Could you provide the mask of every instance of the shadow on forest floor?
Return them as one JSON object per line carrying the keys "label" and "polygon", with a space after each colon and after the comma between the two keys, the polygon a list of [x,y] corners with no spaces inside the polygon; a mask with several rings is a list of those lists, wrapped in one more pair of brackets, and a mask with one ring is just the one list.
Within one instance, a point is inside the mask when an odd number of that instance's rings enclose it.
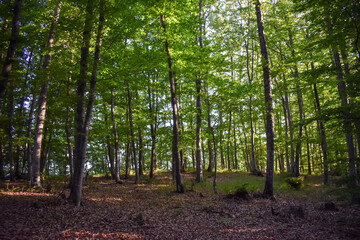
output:
{"label": "shadow on forest floor", "polygon": [[83,189],[84,207],[75,207],[63,200],[60,193],[65,189],[65,193],[68,197],[69,191],[66,187],[66,179],[49,180],[52,187],[48,193],[32,192],[25,188],[27,182],[19,181],[15,183],[1,182],[0,205],[0,239],[175,239],[338,239],[355,239],[360,237],[360,209],[358,205],[351,205],[345,202],[336,202],[336,209],[326,211],[322,206],[325,191],[316,177],[307,180],[304,189],[299,191],[292,190],[286,187],[281,176],[275,178],[276,202],[256,197],[249,200],[227,197],[234,189],[245,184],[248,189],[255,192],[262,190],[264,178],[251,176],[245,173],[233,172],[218,173],[219,194],[212,194],[212,173],[205,173],[205,183],[194,184],[194,173],[183,173],[184,182],[187,190],[183,195],[174,192],[175,187],[169,173],[158,173],[155,179],[149,181],[147,176],[142,177],[142,184],[135,185],[133,176],[126,180],[124,184],[118,184],[105,177],[90,177]]}

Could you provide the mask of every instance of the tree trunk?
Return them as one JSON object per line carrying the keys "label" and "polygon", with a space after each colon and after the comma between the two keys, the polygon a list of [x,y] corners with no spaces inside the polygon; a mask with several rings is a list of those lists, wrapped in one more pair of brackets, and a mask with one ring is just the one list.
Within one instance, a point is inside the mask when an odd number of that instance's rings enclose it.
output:
{"label": "tree trunk", "polygon": [[[49,87],[50,73],[49,69],[51,62],[51,56],[49,53],[41,57],[42,66],[41,67],[45,75],[38,101],[38,107],[36,125],[35,132],[35,136],[32,161],[32,175],[31,186],[40,186],[40,165],[41,147],[43,136],[43,130],[45,121],[46,113],[47,96]],[[46,51],[50,51],[52,47],[55,38],[56,30],[60,13],[61,5],[61,1],[59,1],[53,13],[54,18],[50,28],[49,36],[46,43],[45,48]]]}
{"label": "tree trunk", "polygon": [[12,29],[10,41],[2,72],[2,78],[0,82],[0,99],[4,98],[6,88],[8,87],[9,83],[10,74],[12,66],[12,63],[15,58],[16,54],[16,50],[18,41],[18,37],[20,29],[19,30],[20,24],[20,16],[22,5],[22,0],[16,0],[15,3],[13,12]]}
{"label": "tree trunk", "polygon": [[196,182],[203,182],[202,161],[202,156],[201,149],[202,151],[201,144],[201,128],[202,114],[201,87],[201,79],[197,78],[196,79],[196,89],[197,93],[196,102],[196,109],[197,113],[196,118]]}
{"label": "tree trunk", "polygon": [[219,124],[220,130],[219,128],[220,134],[220,140],[219,138],[220,146],[220,151],[221,163],[222,169],[225,169],[225,162],[223,150],[223,144],[222,146],[223,138],[223,132],[222,128],[223,124],[223,120],[221,108],[221,105],[219,105],[219,116],[220,126]]}
{"label": "tree trunk", "polygon": [[294,142],[294,133],[292,117],[289,104],[290,100],[290,99],[287,93],[285,95],[286,108],[287,112],[287,116],[288,124],[290,132],[290,162],[291,172],[294,167],[295,163],[295,159]]}
{"label": "tree trunk", "polygon": [[264,192],[264,196],[268,198],[273,198],[274,165],[274,126],[272,102],[271,81],[270,71],[269,64],[268,53],[264,30],[260,1],[258,0],[255,6],[256,11],[257,19],[258,32],[260,41],[261,52],[263,59],[263,66],[264,85],[265,95],[266,117],[266,126],[267,148],[267,165],[266,178]]}
{"label": "tree trunk", "polygon": [[245,157],[245,164],[247,167],[247,169],[248,171],[252,170],[250,161],[249,160],[249,152],[247,136],[245,129],[245,125],[244,121],[241,120],[241,121],[243,132],[245,147],[244,153]]}
{"label": "tree trunk", "polygon": [[32,181],[31,180],[32,172],[31,165],[32,167],[32,151],[31,142],[30,140],[32,136],[32,131],[33,119],[34,111],[36,103],[36,97],[34,94],[31,102],[31,106],[30,109],[29,116],[27,124],[27,135],[28,139],[26,145],[26,158],[28,170],[28,180]]}
{"label": "tree trunk", "polygon": [[231,169],[230,152],[230,144],[231,140],[230,142],[231,136],[231,126],[232,116],[232,112],[230,109],[229,118],[229,124],[228,131],[227,148],[227,166],[229,172]]}
{"label": "tree trunk", "polygon": [[[67,154],[69,166],[70,176],[70,181],[69,186],[71,186],[74,172],[73,157],[73,150],[71,140],[71,110],[69,106],[67,106],[66,109],[66,118],[65,129],[67,144]],[[70,98],[70,86],[72,79],[72,72],[70,71],[69,73],[67,91],[67,97]]]}
{"label": "tree trunk", "polygon": [[209,97],[208,89],[208,85],[207,81],[205,87],[204,85],[204,90],[206,95],[205,102],[206,100],[207,110],[207,116],[208,130],[210,133],[212,137],[213,148],[212,146],[211,148],[211,141],[208,142],[210,142],[209,147],[209,164],[208,171],[211,172],[215,165],[216,159],[216,157],[215,159],[217,149],[216,148],[216,141],[214,131],[212,126],[211,125],[211,107]]}
{"label": "tree trunk", "polygon": [[120,158],[119,143],[119,139],[118,134],[116,121],[115,114],[115,106],[114,93],[114,89],[112,89],[111,92],[111,117],[113,125],[113,130],[115,146],[115,170],[114,172],[115,176],[115,180],[117,183],[120,182]]}
{"label": "tree trunk", "polygon": [[[352,133],[352,126],[350,116],[350,112],[348,108],[349,100],[346,91],[346,83],[345,85],[343,70],[341,64],[340,55],[336,46],[332,44],[331,48],[334,60],[335,67],[337,71],[338,86],[338,90],[341,100],[342,114],[343,122],[343,126],[345,131],[345,135],[349,162],[349,174],[354,177],[356,173],[355,163],[355,159],[356,155],[354,145],[354,141]],[[332,36],[332,27],[333,29],[332,23],[328,20],[328,27],[329,35]]]}
{"label": "tree trunk", "polygon": [[8,159],[10,167],[10,180],[13,181],[14,181],[14,165],[13,146],[13,131],[14,103],[13,87],[12,84],[9,87],[9,96],[8,113],[8,117],[9,121],[8,126],[8,142],[9,140],[8,149]]}
{"label": "tree trunk", "polygon": [[288,138],[289,140],[288,131],[288,124],[287,111],[286,102],[284,98],[285,97],[282,97],[282,101],[284,117],[285,125],[285,148],[286,166],[287,172],[291,172],[291,167],[289,159]]}
{"label": "tree trunk", "polygon": [[[42,153],[43,155],[42,160],[40,164],[40,174],[41,172],[44,176],[46,172],[45,172],[48,159],[50,152],[50,145],[52,140],[53,132],[53,127],[55,123],[54,121],[49,125],[52,127],[48,127],[44,130],[51,133],[49,135],[47,142],[45,137],[43,141],[43,147],[42,145],[43,150]],[[45,124],[48,125],[50,124]],[[45,133],[44,135],[46,135]]]}
{"label": "tree trunk", "polygon": [[132,104],[132,99],[130,91],[130,88],[128,83],[126,83],[128,96],[128,102],[129,116],[130,130],[131,138],[131,142],[133,153],[133,161],[135,165],[135,184],[139,184],[140,183],[139,170],[138,166],[136,148],[135,143],[134,128],[133,123]]}
{"label": "tree trunk", "polygon": [[348,107],[349,101],[346,92],[346,87],[345,82],[343,78],[343,73],[341,65],[340,58],[339,54],[335,48],[332,48],[335,65],[337,69],[337,78],[339,82],[338,85],[338,89],[341,100],[341,105],[343,109],[342,117],[343,117],[346,141],[347,145],[348,156],[349,162],[349,172],[351,176],[355,176],[356,172],[355,163],[355,153],[354,142],[352,132],[352,127],[350,118],[350,114],[347,105]]}
{"label": "tree trunk", "polygon": [[100,13],[98,30],[95,49],[94,58],[93,69],[90,84],[89,97],[85,116],[86,89],[88,68],[88,60],[91,35],[91,31],[93,23],[94,5],[95,1],[87,0],[86,17],[83,35],[83,46],[81,49],[80,72],[77,91],[78,101],[75,116],[76,131],[75,136],[75,147],[74,170],[74,177],[69,198],[75,205],[80,206],[82,193],[82,187],[83,183],[87,144],[91,117],[95,96],[95,91],[100,54],[100,50],[102,42],[104,23],[105,0],[100,0]]}
{"label": "tree trunk", "polygon": [[0,143],[0,180],[4,180],[5,176],[4,171],[4,155],[3,157],[4,148],[2,143]]}
{"label": "tree trunk", "polygon": [[[258,175],[258,170],[256,165],[255,154],[255,144],[254,135],[253,116],[252,97],[253,97],[251,93],[250,92],[249,101],[249,108],[250,118],[251,138],[251,163],[252,171],[254,175]],[[246,43],[247,64],[247,71],[248,79],[250,86],[252,86],[253,80],[253,74],[254,56],[253,58],[254,52],[254,46],[252,49],[252,61],[251,72],[250,69],[250,64],[249,49],[248,51],[249,45],[248,47],[249,42]],[[250,18],[248,18],[248,25],[250,28]]]}
{"label": "tree trunk", "polygon": [[149,109],[152,121],[150,125],[151,133],[152,144],[151,149],[151,153],[150,172],[150,178],[153,178],[154,176],[155,165],[157,156],[156,151],[156,129],[157,115],[156,111],[155,114],[153,110],[152,98],[151,89],[149,85],[148,89],[149,103]]}
{"label": "tree trunk", "polygon": [[[110,137],[110,134],[107,134],[106,137],[107,154],[109,161],[110,166],[109,167],[111,177],[114,181],[116,179],[115,174],[115,170],[114,153],[113,148]],[[108,107],[106,103],[104,105],[104,120],[106,127],[108,123],[108,118],[107,111]]]}
{"label": "tree trunk", "polygon": [[143,137],[141,128],[140,127],[138,128],[139,134],[139,141],[138,145],[139,151],[139,175],[142,176],[143,174]]}
{"label": "tree trunk", "polygon": [[239,166],[237,156],[237,143],[236,130],[235,119],[234,119],[233,123],[234,131],[233,129],[234,133],[234,151],[235,165],[235,169],[239,169]]}
{"label": "tree trunk", "polygon": [[[327,185],[328,183],[328,169],[327,150],[327,145],[325,129],[323,121],[321,118],[321,107],[316,83],[312,86],[314,87],[314,91],[316,106],[316,110],[317,114],[320,118],[319,123],[319,127],[321,139],[321,146],[323,155],[324,175],[324,184]],[[312,61],[311,66],[311,68],[314,69],[314,65]]]}
{"label": "tree trunk", "polygon": [[[297,92],[297,97],[299,109],[299,137],[297,141],[296,148],[295,163],[293,167],[293,176],[298,177],[300,174],[299,167],[301,150],[301,146],[303,131],[303,125],[302,121],[303,115],[303,109],[302,94],[301,89],[299,84],[296,84]],[[295,50],[293,48],[293,44],[292,35],[289,29],[289,36],[290,46],[292,49],[292,56],[294,60],[296,56],[295,54]],[[295,63],[295,71],[294,75],[295,81],[298,81],[299,75],[298,66],[297,68],[297,63]]]}
{"label": "tree trunk", "polygon": [[[172,61],[169,48],[169,43],[167,38],[166,37],[165,44],[165,50],[167,54],[168,58],[169,76],[170,85],[171,99],[171,103],[173,111],[173,135],[172,154],[172,158],[175,165],[175,174],[176,180],[177,192],[183,193],[184,191],[184,187],[182,182],[180,170],[179,149],[178,144],[179,146],[178,123],[178,119],[177,98],[175,88],[175,84],[173,68]],[[167,35],[167,32],[165,22],[165,18],[163,14],[161,17],[161,22],[165,35]]]}
{"label": "tree trunk", "polygon": [[129,141],[126,145],[126,152],[125,167],[125,178],[127,179],[129,177],[130,171],[130,154],[131,154],[130,149],[130,145]]}

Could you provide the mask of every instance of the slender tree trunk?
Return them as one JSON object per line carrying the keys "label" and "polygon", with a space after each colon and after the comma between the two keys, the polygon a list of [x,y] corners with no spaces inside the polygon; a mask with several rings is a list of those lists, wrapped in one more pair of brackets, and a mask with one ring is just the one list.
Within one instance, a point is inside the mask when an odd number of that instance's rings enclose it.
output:
{"label": "slender tree trunk", "polygon": [[9,96],[8,113],[8,117],[9,121],[8,126],[8,143],[9,141],[8,148],[8,159],[10,167],[10,180],[13,181],[14,181],[14,165],[13,146],[13,127],[14,107],[14,103],[13,88],[12,83],[9,87]]}
{"label": "slender tree trunk", "polygon": [[138,145],[139,151],[139,175],[142,176],[143,174],[143,137],[141,128],[140,127],[138,128],[139,134],[139,141]]}
{"label": "slender tree trunk", "polygon": [[263,67],[264,83],[265,95],[266,117],[266,126],[267,148],[267,166],[265,186],[264,192],[264,196],[268,198],[273,198],[274,165],[274,126],[272,102],[271,79],[270,72],[268,54],[267,46],[265,36],[263,22],[261,7],[260,1],[258,0],[255,6],[256,11],[257,19],[258,32],[260,41],[261,52],[263,59]]}
{"label": "slender tree trunk", "polygon": [[211,147],[211,141],[209,141],[209,164],[208,171],[211,172],[214,167],[216,159],[215,158],[216,153],[217,149],[216,148],[216,144],[214,144],[214,142],[216,143],[215,134],[213,134],[213,130],[214,131],[211,125],[211,106],[209,98],[208,88],[208,84],[207,81],[205,87],[204,85],[204,90],[206,95],[205,102],[206,100],[207,110],[207,116],[208,130],[210,133],[212,137],[212,141],[213,147]]}
{"label": "slender tree trunk", "polygon": [[3,154],[4,150],[4,147],[2,143],[0,143],[0,180],[3,180],[5,178],[4,169],[4,158]]}
{"label": "slender tree trunk", "polygon": [[[48,160],[49,154],[50,154],[50,150],[53,133],[53,127],[55,123],[54,120],[50,125],[50,127],[46,127],[48,128],[44,131],[50,132],[48,139],[44,138],[43,143],[43,148],[42,146],[43,151],[42,152],[43,156],[42,160],[40,164],[40,173],[42,173],[44,175],[47,173],[45,172]],[[49,125],[48,123],[47,125]],[[44,135],[46,135],[45,133]]]}
{"label": "slender tree trunk", "polygon": [[126,83],[128,95],[128,100],[129,118],[130,128],[131,140],[131,144],[133,152],[133,161],[135,165],[135,184],[139,184],[140,183],[139,170],[138,166],[136,149],[135,142],[134,129],[133,122],[132,103],[132,97],[130,92],[130,88],[128,83]]}
{"label": "slender tree trunk", "polygon": [[120,158],[119,143],[119,139],[118,134],[116,121],[115,114],[115,106],[114,93],[114,89],[112,89],[111,92],[111,117],[113,125],[113,131],[115,146],[115,173],[114,171],[115,176],[115,180],[118,184],[120,181]]}
{"label": "slender tree trunk", "polygon": [[[73,150],[71,140],[71,110],[69,106],[67,106],[66,109],[67,114],[66,117],[65,129],[67,144],[67,154],[69,166],[70,176],[70,181],[69,186],[71,186],[74,173],[73,153]],[[67,93],[67,97],[70,98],[70,86],[72,79],[72,72],[70,72],[69,75],[68,80]]]}
{"label": "slender tree trunk", "polygon": [[234,134],[234,153],[235,165],[235,169],[239,169],[239,167],[237,155],[237,142],[236,129],[235,118],[233,122]]}
{"label": "slender tree trunk", "polygon": [[[321,139],[321,146],[323,155],[324,175],[324,184],[327,185],[328,183],[328,169],[327,150],[327,145],[325,129],[324,124],[322,118],[319,121],[319,127]],[[314,92],[316,105],[317,113],[319,116],[321,118],[321,108],[319,97],[316,84],[313,85],[314,89]],[[311,66],[311,68],[314,69],[314,65],[312,61]]]}
{"label": "slender tree trunk", "polygon": [[230,172],[231,168],[230,153],[230,147],[231,129],[232,113],[231,109],[229,115],[229,124],[228,131],[227,148],[227,165],[228,165],[227,167]]}
{"label": "slender tree trunk", "polygon": [[[352,126],[350,116],[350,112],[348,108],[349,100],[346,91],[346,83],[345,85],[343,70],[341,64],[340,55],[336,46],[332,45],[331,49],[333,55],[335,67],[337,71],[338,86],[338,90],[341,100],[341,105],[343,109],[342,114],[343,121],[343,126],[345,131],[345,135],[349,162],[349,174],[354,177],[356,173],[355,163],[355,159],[356,155],[354,145],[354,141],[352,133]],[[332,27],[333,29],[332,23],[328,20],[328,25],[329,35],[332,36]]]}
{"label": "slender tree trunk", "polygon": [[201,131],[202,111],[201,90],[201,79],[197,78],[196,79],[196,89],[197,93],[196,102],[196,109],[197,113],[196,118],[196,182],[203,182],[202,161],[202,156],[201,149],[202,151],[201,144]]}
{"label": "slender tree trunk", "polygon": [[[300,174],[299,167],[301,150],[301,146],[303,131],[303,125],[302,121],[303,115],[303,111],[302,94],[301,89],[299,84],[296,84],[297,92],[297,97],[299,109],[299,137],[296,144],[296,148],[295,163],[293,167],[293,176],[298,177]],[[292,49],[292,56],[295,60],[296,54],[295,56],[295,51],[293,48],[293,44],[292,35],[289,29],[289,34],[290,46]],[[294,77],[296,81],[298,81],[299,75],[298,66],[297,68],[297,63],[295,63],[295,70]]]}
{"label": "slender tree trunk", "polygon": [[[251,138],[251,163],[252,171],[254,175],[258,175],[258,170],[256,165],[255,154],[255,146],[254,133],[253,118],[253,114],[252,99],[253,97],[251,93],[250,92],[249,101],[249,108],[250,118]],[[252,62],[251,71],[250,68],[250,63],[249,48],[248,44],[249,42],[246,43],[247,64],[247,70],[248,80],[251,87],[253,80],[253,67],[254,63],[253,61],[254,49],[253,47],[252,54]],[[250,17],[248,20],[248,27],[250,24]]]}
{"label": "slender tree trunk", "polygon": [[[223,144],[222,146],[223,138],[223,129],[222,131],[223,121],[222,112],[220,108],[219,110],[219,116],[220,126],[219,124],[220,130],[219,128],[220,134],[220,140],[219,138],[220,145],[220,149],[221,165],[222,169],[225,169],[225,162],[223,150]],[[221,108],[220,104],[219,107]]]}
{"label": "slender tree trunk", "polygon": [[32,149],[30,140],[32,136],[32,132],[33,120],[34,111],[36,103],[36,97],[37,96],[33,95],[29,115],[27,126],[27,135],[28,139],[26,149],[26,156],[28,168],[28,180],[32,181],[31,180],[32,172],[32,167],[31,169],[32,163],[32,153],[31,155]]}
{"label": "slender tree trunk", "polygon": [[[25,98],[26,97],[22,96],[19,104],[20,104],[17,115],[21,120],[21,127],[18,127],[17,132],[16,130],[16,135],[18,139],[21,139],[22,137],[23,127],[22,129],[23,124],[24,112],[24,104]],[[21,176],[20,167],[20,155],[21,149],[19,144],[16,149],[15,162],[15,174],[16,178],[19,178]]]}
{"label": "slender tree trunk", "polygon": [[85,115],[86,87],[87,83],[88,63],[89,49],[91,37],[91,31],[93,23],[94,8],[95,1],[87,0],[86,17],[83,35],[83,46],[81,49],[80,72],[77,91],[78,101],[75,116],[76,129],[75,138],[75,147],[74,170],[73,184],[72,184],[69,198],[75,205],[79,206],[81,202],[83,181],[86,156],[86,151],[90,124],[95,95],[95,91],[100,54],[100,50],[102,43],[103,31],[105,19],[104,20],[105,0],[100,0],[100,15],[94,57],[94,61],[90,84],[89,97]]}
{"label": "slender tree trunk", "polygon": [[[49,87],[50,73],[49,69],[51,62],[51,56],[49,53],[41,57],[42,66],[41,67],[45,75],[41,89],[38,102],[37,120],[36,121],[35,136],[33,152],[32,163],[32,173],[31,186],[40,186],[40,164],[41,148],[43,136],[43,130],[45,121],[46,113],[47,96]],[[59,1],[53,13],[54,18],[50,28],[49,36],[46,43],[45,48],[46,51],[50,51],[52,47],[55,38],[56,30],[60,13],[61,5],[61,1]]]}
{"label": "slender tree trunk", "polygon": [[157,156],[156,151],[156,127],[157,115],[153,110],[152,98],[151,89],[149,85],[148,89],[149,103],[149,108],[151,117],[153,121],[152,121],[150,125],[151,133],[152,144],[151,151],[150,173],[150,178],[153,178],[154,176],[155,164]]}
{"label": "slender tree trunk", "polygon": [[[182,182],[180,170],[179,149],[178,144],[179,146],[178,113],[177,102],[177,98],[175,88],[175,84],[173,68],[172,61],[169,48],[169,43],[167,39],[165,41],[165,50],[167,54],[168,58],[169,75],[170,85],[171,97],[171,101],[173,112],[173,135],[172,154],[172,158],[175,165],[173,168],[175,167],[175,174],[176,180],[177,192],[183,193],[184,191],[184,187]],[[165,18],[163,14],[161,17],[161,22],[165,35],[167,35],[167,32],[165,22]]]}
{"label": "slender tree trunk", "polygon": [[129,141],[126,145],[126,155],[125,166],[126,164],[125,169],[126,167],[125,172],[125,178],[127,179],[129,177],[130,167],[130,154],[131,154],[130,149],[130,145]]}
{"label": "slender tree trunk", "polygon": [[248,142],[247,135],[245,129],[245,125],[244,121],[241,121],[242,125],[244,138],[245,144],[245,155],[246,153],[245,160],[246,162],[245,163],[248,168],[248,169],[252,170],[251,163],[249,161],[249,154],[250,150],[249,152]]}
{"label": "slender tree trunk", "polygon": [[2,72],[2,78],[0,81],[0,99],[4,98],[6,88],[9,86],[10,73],[11,71],[13,60],[15,59],[18,40],[18,36],[20,31],[20,16],[22,5],[22,0],[16,0],[15,3],[13,12],[12,29],[10,41]]}
{"label": "slender tree trunk", "polygon": [[337,78],[339,82],[338,85],[338,89],[341,100],[341,105],[343,108],[343,114],[342,116],[344,121],[343,125],[344,125],[347,147],[349,162],[349,172],[352,177],[356,174],[355,161],[355,153],[354,142],[352,132],[352,128],[349,111],[347,107],[349,103],[349,101],[346,92],[346,87],[345,82],[343,78],[343,72],[341,66],[340,58],[339,54],[335,48],[332,48],[335,65],[337,69]]}
{"label": "slender tree trunk", "polygon": [[287,93],[285,95],[286,108],[287,112],[287,116],[290,133],[290,165],[291,169],[293,169],[295,164],[295,159],[294,142],[294,133],[292,117],[289,104],[290,100],[290,99]]}
{"label": "slender tree trunk", "polygon": [[286,106],[286,102],[283,96],[282,98],[282,102],[284,115],[285,127],[285,148],[286,166],[287,172],[291,172],[291,167],[289,159],[289,155],[288,142],[289,138],[288,133],[288,122]]}
{"label": "slender tree trunk", "polygon": [[[116,179],[115,174],[115,168],[114,153],[113,146],[111,143],[110,134],[107,134],[106,136],[107,154],[109,161],[110,166],[109,168],[111,176],[111,177],[114,181]],[[106,127],[108,124],[108,117],[107,112],[108,106],[105,102],[104,107],[104,120]]]}

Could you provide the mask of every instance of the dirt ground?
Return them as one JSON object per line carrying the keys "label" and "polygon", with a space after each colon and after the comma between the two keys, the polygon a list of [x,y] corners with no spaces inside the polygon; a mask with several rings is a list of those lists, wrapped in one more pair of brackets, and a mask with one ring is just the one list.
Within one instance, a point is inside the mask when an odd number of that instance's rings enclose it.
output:
{"label": "dirt ground", "polygon": [[[123,184],[115,184],[112,180],[104,178],[90,178],[84,189],[84,206],[76,207],[66,202],[60,193],[39,193],[24,191],[20,187],[24,182],[2,184],[2,191],[0,195],[0,239],[223,239],[360,239],[360,209],[358,205],[340,204],[334,210],[324,210],[320,204],[301,199],[277,196],[275,201],[263,199],[255,196],[250,200],[245,200],[223,194],[204,193],[193,190],[187,191],[183,194],[174,193],[172,186],[167,183],[171,181],[168,175],[164,174],[154,182],[136,185],[133,184],[133,179],[129,179]],[[192,178],[191,174],[184,177]],[[64,193],[68,195],[68,189]]]}

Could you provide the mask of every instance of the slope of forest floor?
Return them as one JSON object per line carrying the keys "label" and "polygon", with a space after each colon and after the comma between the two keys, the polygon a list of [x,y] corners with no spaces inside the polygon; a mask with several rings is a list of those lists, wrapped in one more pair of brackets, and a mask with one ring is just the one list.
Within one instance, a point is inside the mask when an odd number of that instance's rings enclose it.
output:
{"label": "slope of forest floor", "polygon": [[[0,239],[161,239],[360,239],[360,205],[352,205],[346,201],[339,202],[334,199],[336,207],[325,210],[323,204],[328,200],[321,184],[316,184],[316,177],[303,190],[297,191],[286,188],[281,179],[277,178],[275,182],[276,194],[276,201],[261,198],[258,192],[264,179],[237,172],[219,173],[219,194],[214,194],[211,189],[212,179],[211,175],[205,176],[205,183],[194,185],[194,173],[184,173],[184,179],[187,191],[183,194],[175,193],[170,173],[158,173],[155,180],[149,181],[146,175],[142,179],[142,184],[135,185],[132,177],[123,184],[117,184],[105,177],[90,177],[84,187],[84,206],[76,207],[66,202],[64,195],[68,196],[69,190],[65,188],[66,182],[56,179],[43,185],[49,192],[26,189],[27,182],[22,181],[12,182],[1,182],[0,205]],[[250,201],[229,194],[237,187],[242,186],[253,191]]]}

